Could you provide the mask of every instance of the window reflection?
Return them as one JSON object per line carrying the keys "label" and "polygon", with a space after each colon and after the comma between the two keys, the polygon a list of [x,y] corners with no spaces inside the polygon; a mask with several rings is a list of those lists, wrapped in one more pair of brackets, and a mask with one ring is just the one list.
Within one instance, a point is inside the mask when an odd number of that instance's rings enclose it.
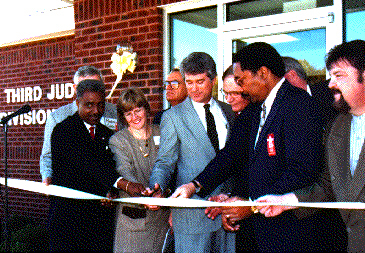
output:
{"label": "window reflection", "polygon": [[255,0],[246,0],[227,4],[226,13],[227,21],[232,21],[257,17],[272,15],[297,11],[333,5],[333,0],[299,0],[295,1],[291,0],[277,0],[273,1],[269,0],[263,0],[259,1]]}
{"label": "window reflection", "polygon": [[205,52],[211,55],[216,62],[217,60],[217,34],[214,32],[217,27],[217,6],[205,8],[171,14],[170,17],[170,42],[171,40],[170,49],[170,69],[178,67],[182,60],[190,53],[196,51]]}
{"label": "window reflection", "polygon": [[326,76],[325,62],[326,48],[326,33],[325,29],[316,29],[312,30],[281,34],[276,34],[267,36],[239,39],[246,44],[262,41],[271,44],[279,53],[282,56],[289,56],[298,60],[304,68],[308,76],[308,81],[313,84],[325,80]]}

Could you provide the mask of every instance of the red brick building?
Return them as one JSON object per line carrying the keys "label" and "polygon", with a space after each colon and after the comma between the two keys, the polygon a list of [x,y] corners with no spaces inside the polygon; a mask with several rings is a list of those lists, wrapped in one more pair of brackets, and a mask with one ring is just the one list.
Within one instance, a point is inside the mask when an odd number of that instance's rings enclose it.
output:
{"label": "red brick building", "polygon": [[[136,86],[142,89],[148,98],[153,113],[162,109],[163,50],[163,35],[162,10],[158,6],[179,1],[175,0],[131,0],[127,1],[113,0],[74,0],[75,20],[75,31],[58,37],[0,47],[0,109],[1,117],[20,108],[23,104],[28,103],[32,108],[31,118],[20,117],[13,122],[9,128],[8,139],[8,169],[10,178],[18,178],[36,181],[41,181],[39,170],[39,159],[41,152],[43,140],[43,133],[47,114],[50,110],[71,102],[74,98],[67,98],[62,94],[65,89],[59,89],[59,98],[49,99],[46,94],[51,93],[51,86],[59,87],[72,82],[73,75],[77,68],[83,65],[92,65],[102,70],[108,90],[110,90],[116,78],[110,68],[112,54],[120,42],[130,42],[138,56],[138,64],[134,74],[126,73],[111,100],[115,102],[121,88],[132,86]],[[10,214],[17,214],[46,219],[48,207],[48,198],[42,195],[14,189],[9,189],[9,198]],[[2,162],[4,157],[4,149],[3,144],[0,148],[0,156]],[[0,175],[4,176],[3,164]],[[1,140],[4,135],[1,129]],[[1,204],[1,212],[3,212],[3,204]]]}
{"label": "red brick building", "polygon": [[[216,61],[219,76],[231,64],[232,54],[245,44],[260,40],[272,44],[281,55],[294,57],[302,62],[310,77],[326,79],[324,64],[325,54],[335,45],[345,40],[365,39],[365,3],[360,0],[308,0],[294,1],[288,0],[278,1],[242,0],[188,0],[62,0],[74,4],[75,29],[31,40],[0,46],[0,118],[28,103],[32,106],[32,113],[14,119],[9,129],[9,177],[40,181],[39,162],[43,140],[44,123],[51,109],[57,108],[72,101],[70,84],[75,70],[82,65],[93,65],[102,70],[108,90],[110,90],[116,78],[110,68],[112,54],[119,43],[130,42],[138,56],[138,63],[135,72],[125,74],[111,100],[115,103],[121,89],[130,86],[140,87],[146,94],[154,114],[164,105],[163,97],[162,82],[167,73],[181,62],[182,58],[192,51],[203,51],[211,54]],[[45,219],[47,215],[48,197],[15,189],[10,189],[10,214],[18,214]],[[0,157],[3,162],[4,147],[0,145]],[[3,200],[0,205],[0,216],[3,211]],[[1,166],[0,176],[4,175],[3,165]],[[2,141],[3,133],[1,129],[0,136]],[[223,99],[222,95],[218,94],[218,98]],[[55,97],[51,95],[56,90]]]}

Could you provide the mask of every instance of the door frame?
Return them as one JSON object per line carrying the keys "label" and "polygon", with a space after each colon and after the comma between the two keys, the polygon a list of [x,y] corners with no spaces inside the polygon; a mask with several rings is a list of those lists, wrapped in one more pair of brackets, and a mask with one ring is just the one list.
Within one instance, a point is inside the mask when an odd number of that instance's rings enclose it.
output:
{"label": "door frame", "polygon": [[[232,64],[232,40],[243,38],[250,38],[277,34],[297,32],[306,30],[325,29],[326,31],[326,52],[327,52],[336,45],[342,43],[342,33],[340,32],[342,28],[342,14],[341,9],[334,5],[326,7],[312,9],[287,13],[278,14],[271,16],[258,17],[242,20],[227,22],[222,26],[223,32],[221,46],[222,44],[222,62],[218,66],[218,73],[223,73],[226,68]],[[218,89],[222,88],[223,85],[220,77],[219,80]],[[219,99],[224,100],[223,95],[219,94]]]}

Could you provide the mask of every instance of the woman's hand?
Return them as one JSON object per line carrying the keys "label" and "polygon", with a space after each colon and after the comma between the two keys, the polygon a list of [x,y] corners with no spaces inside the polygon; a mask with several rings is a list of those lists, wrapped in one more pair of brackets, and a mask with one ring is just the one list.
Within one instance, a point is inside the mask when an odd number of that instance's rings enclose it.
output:
{"label": "woman's hand", "polygon": [[136,183],[129,181],[128,182],[126,185],[126,189],[125,189],[128,194],[132,197],[139,197],[144,196],[143,193],[146,189],[143,185],[139,183]]}

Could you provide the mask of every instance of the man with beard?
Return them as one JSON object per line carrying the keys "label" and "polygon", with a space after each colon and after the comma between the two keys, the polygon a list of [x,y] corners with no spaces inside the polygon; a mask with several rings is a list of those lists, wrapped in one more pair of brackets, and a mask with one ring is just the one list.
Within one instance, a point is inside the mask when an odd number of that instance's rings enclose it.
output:
{"label": "man with beard", "polygon": [[[259,201],[278,202],[300,201],[303,202],[333,201],[344,202],[365,202],[365,153],[364,149],[365,127],[365,75],[364,71],[365,67],[365,41],[359,40],[346,42],[333,48],[329,53],[327,59],[326,64],[331,76],[329,87],[333,90],[335,102],[335,106],[341,110],[341,114],[339,114],[333,123],[328,137],[326,143],[326,153],[327,169],[319,182],[311,187],[295,191],[284,195],[276,196],[270,195],[260,198]],[[365,252],[365,214],[364,210],[340,210],[343,220],[345,223],[348,236],[348,243],[347,250],[350,252]],[[274,217],[293,207],[267,206],[259,208],[261,213],[268,217]]]}

